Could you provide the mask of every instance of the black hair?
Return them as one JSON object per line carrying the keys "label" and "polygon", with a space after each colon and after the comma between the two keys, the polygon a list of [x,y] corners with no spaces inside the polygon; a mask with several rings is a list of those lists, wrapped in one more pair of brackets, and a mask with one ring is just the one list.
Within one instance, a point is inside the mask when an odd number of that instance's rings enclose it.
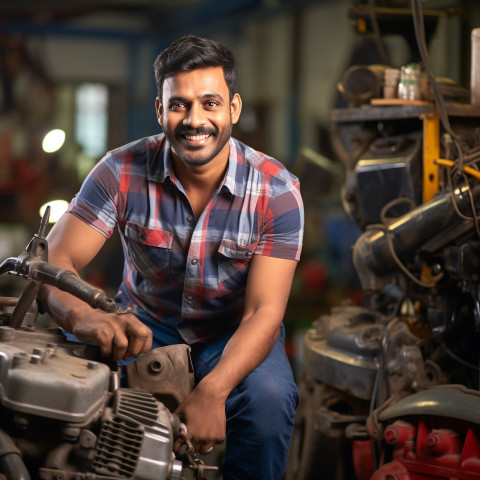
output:
{"label": "black hair", "polygon": [[236,93],[236,62],[232,53],[228,48],[216,41],[210,39],[202,38],[191,34],[180,38],[171,43],[168,47],[157,56],[154,63],[154,69],[158,99],[162,102],[163,83],[165,79],[173,76],[179,72],[186,72],[200,68],[222,66],[224,75],[229,91],[230,101]]}

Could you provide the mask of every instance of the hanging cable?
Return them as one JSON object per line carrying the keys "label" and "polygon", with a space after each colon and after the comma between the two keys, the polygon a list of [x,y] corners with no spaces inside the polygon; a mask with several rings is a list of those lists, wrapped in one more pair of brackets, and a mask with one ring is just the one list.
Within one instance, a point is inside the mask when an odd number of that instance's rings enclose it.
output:
{"label": "hanging cable", "polygon": [[[450,135],[456,150],[456,160],[451,166],[451,170],[447,176],[449,187],[453,193],[453,186],[452,175],[457,175],[464,180],[465,184],[468,188],[468,192],[472,214],[470,218],[460,213],[455,198],[453,198],[456,211],[462,218],[474,222],[478,236],[480,237],[480,233],[479,218],[476,211],[475,201],[471,192],[469,180],[465,172],[478,178],[475,169],[471,168],[480,157],[477,146],[466,154],[467,147],[458,135],[452,130],[444,99],[433,73],[429,59],[425,36],[423,11],[421,0],[411,0],[412,6],[412,12],[415,34],[420,55],[425,70],[429,79],[440,120],[446,132]],[[469,163],[465,165],[467,158]]]}
{"label": "hanging cable", "polygon": [[371,24],[375,41],[377,45],[378,50],[383,62],[390,67],[392,63],[386,51],[382,38],[375,9],[375,0],[368,0],[368,9],[369,17]]}

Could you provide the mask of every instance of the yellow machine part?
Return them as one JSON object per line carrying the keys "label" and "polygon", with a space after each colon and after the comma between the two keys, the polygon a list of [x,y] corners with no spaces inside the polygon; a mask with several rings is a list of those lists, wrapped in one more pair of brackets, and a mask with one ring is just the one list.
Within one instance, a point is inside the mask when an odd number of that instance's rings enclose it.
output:
{"label": "yellow machine part", "polygon": [[439,176],[438,172],[439,168],[436,162],[440,154],[440,127],[439,116],[436,112],[432,114],[426,114],[422,116],[423,124],[423,203],[431,200],[434,195],[438,190],[439,186]]}

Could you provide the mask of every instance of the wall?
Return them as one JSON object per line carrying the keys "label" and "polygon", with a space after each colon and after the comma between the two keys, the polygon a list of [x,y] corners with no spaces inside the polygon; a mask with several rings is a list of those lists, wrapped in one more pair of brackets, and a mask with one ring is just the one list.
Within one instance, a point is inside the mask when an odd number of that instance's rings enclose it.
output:
{"label": "wall", "polygon": [[[298,30],[296,34],[292,12],[283,12],[268,18],[263,18],[249,22],[235,32],[222,31],[219,26],[210,36],[223,42],[233,50],[239,62],[239,89],[246,107],[260,105],[268,109],[265,131],[268,152],[288,164],[294,162],[295,147],[304,146],[315,148],[318,143],[318,125],[328,125],[331,108],[335,106],[338,94],[336,86],[349,63],[353,47],[359,40],[347,18],[348,0],[326,1],[299,10]],[[130,113],[135,119],[128,128],[129,139],[152,132],[157,128],[153,108],[154,95],[152,69],[155,47],[161,43],[141,37],[142,25],[137,20],[127,24],[124,19],[106,18],[98,16],[79,22],[68,36],[56,35],[35,40],[41,45],[38,49],[50,76],[56,81],[99,81],[124,86],[130,95],[128,106]],[[442,19],[431,45],[432,63],[438,76],[447,76],[459,81],[459,20]],[[406,50],[401,41],[390,40],[394,57],[401,61]],[[296,65],[299,69],[297,85],[292,85],[293,70]],[[292,138],[294,126],[298,127],[298,138]],[[295,34],[300,37],[295,45]]]}

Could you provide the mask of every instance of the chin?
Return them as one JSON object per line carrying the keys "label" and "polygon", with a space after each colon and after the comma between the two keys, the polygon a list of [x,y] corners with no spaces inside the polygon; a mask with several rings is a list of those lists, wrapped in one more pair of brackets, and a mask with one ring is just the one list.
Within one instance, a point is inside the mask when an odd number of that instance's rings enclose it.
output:
{"label": "chin", "polygon": [[199,148],[196,152],[193,148],[192,150],[178,149],[177,154],[184,164],[191,166],[200,166],[208,164],[218,153],[217,151],[212,152],[202,152],[203,148]]}
{"label": "chin", "polygon": [[208,164],[213,158],[214,157],[200,158],[196,158],[188,157],[181,155],[180,156],[181,160],[187,165],[192,166],[202,166]]}

